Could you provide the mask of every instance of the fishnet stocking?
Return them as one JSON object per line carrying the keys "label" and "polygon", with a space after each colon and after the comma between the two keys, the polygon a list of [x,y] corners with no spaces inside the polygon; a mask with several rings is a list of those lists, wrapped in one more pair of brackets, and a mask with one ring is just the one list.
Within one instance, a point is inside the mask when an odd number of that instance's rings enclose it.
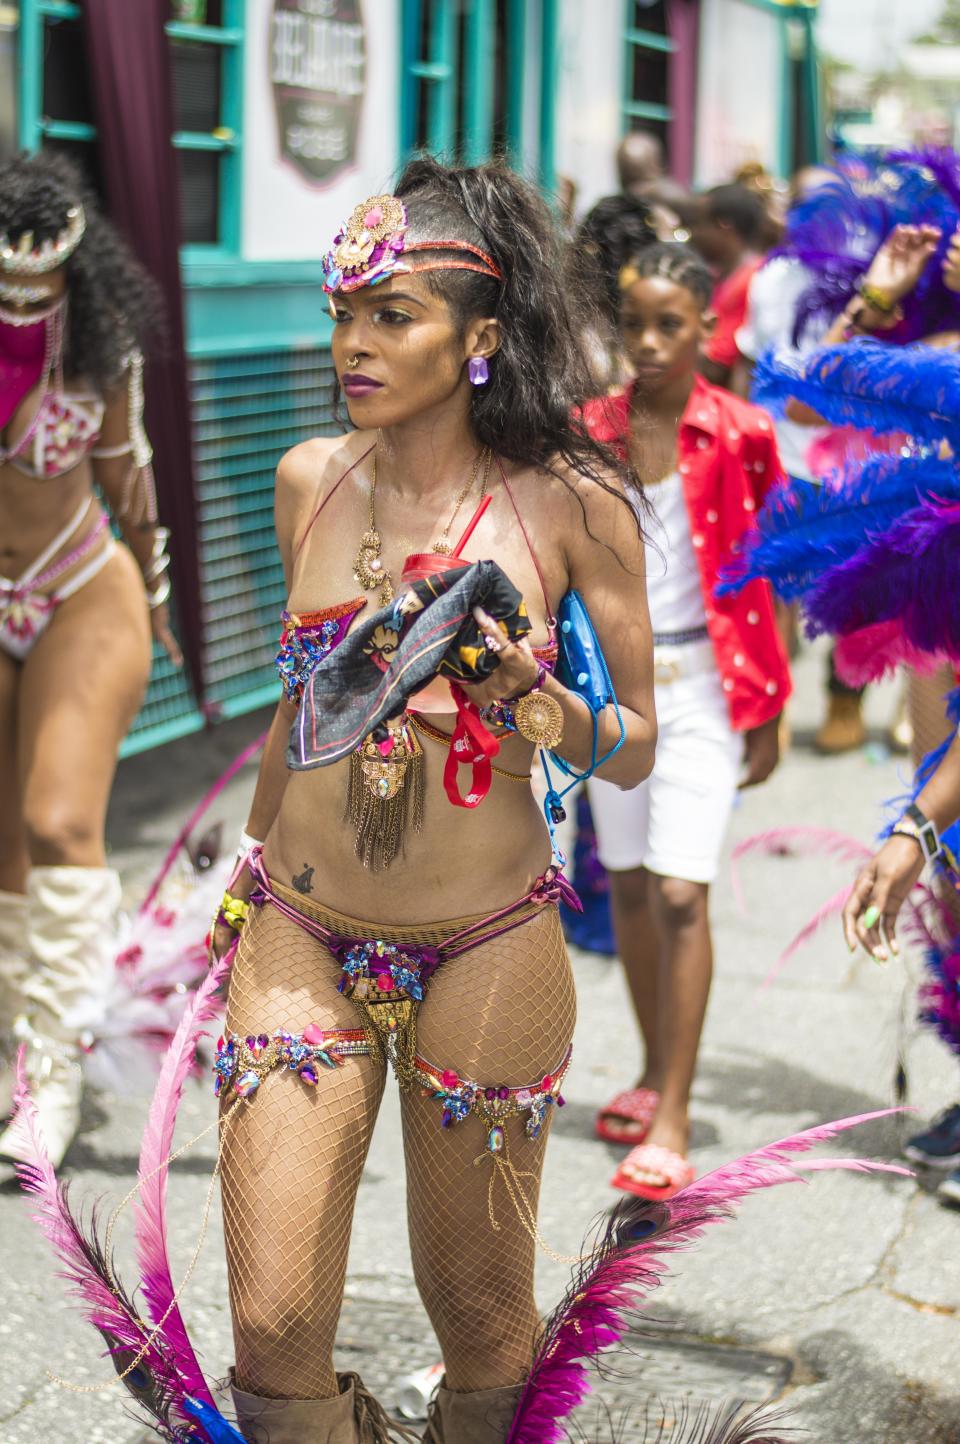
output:
{"label": "fishnet stocking", "polygon": [[[290,1074],[276,1071],[238,1111],[224,1141],[222,1192],[238,1388],[268,1398],[321,1398],[336,1394],[333,1347],[345,1279],[349,1238],[356,1193],[384,1085],[384,1067],[371,1057],[351,1057],[309,1090]],[[490,1221],[492,1157],[485,1151],[486,1129],[476,1115],[441,1130],[441,1106],[416,1089],[404,1096],[403,1111],[411,1239],[416,1279],[441,1344],[450,1388],[470,1391],[520,1380],[529,1365],[538,1322],[533,1295],[535,1247],[531,1224],[522,1222],[499,1171],[492,1192],[497,1228]],[[418,1052],[430,1062],[484,1085],[537,1085],[562,1062],[573,1033],[575,989],[555,907],[536,912],[523,926],[444,964],[430,982],[419,1015]],[[335,991],[341,968],[324,946],[271,906],[251,911],[232,971],[226,1025],[237,1034],[302,1030],[311,1021],[326,1029],[358,1027],[358,1009]],[[274,884],[286,900],[343,935],[437,944],[472,920],[396,928],[375,927],[323,908]],[[546,1135],[530,1141],[521,1118],[505,1124],[507,1160],[533,1177],[519,1180],[535,1210]]]}
{"label": "fishnet stocking", "polygon": [[[289,1073],[276,1070],[247,1102],[240,1104],[227,1133],[222,1164],[223,1211],[238,1388],[266,1398],[324,1398],[337,1394],[332,1352],[344,1285],[355,1197],[384,1086],[384,1066],[371,1057],[348,1057],[337,1070],[323,1073],[316,1088],[308,1089]],[[356,1028],[356,1009],[335,991],[340,969],[327,950],[274,908],[252,909],[231,974],[226,1025],[241,1036],[285,1028],[298,1033],[311,1021],[325,1028]]]}
{"label": "fishnet stocking", "polygon": [[[492,1194],[497,1231],[491,1225],[489,1202],[493,1158],[486,1152],[483,1122],[474,1115],[444,1130],[439,1127],[439,1104],[415,1089],[402,1100],[410,1234],[415,1280],[440,1342],[448,1388],[467,1392],[519,1382],[530,1365],[538,1322],[533,1290],[536,1245],[529,1226],[523,1225],[500,1173],[495,1173]],[[429,1061],[485,1085],[536,1085],[562,1061],[572,1036],[576,1012],[573,980],[556,908],[549,908],[520,928],[445,964],[431,981],[419,1018],[418,1052]],[[535,1211],[548,1128],[536,1142],[526,1136],[522,1117],[506,1124],[506,1156],[516,1169],[534,1176],[519,1180]]]}

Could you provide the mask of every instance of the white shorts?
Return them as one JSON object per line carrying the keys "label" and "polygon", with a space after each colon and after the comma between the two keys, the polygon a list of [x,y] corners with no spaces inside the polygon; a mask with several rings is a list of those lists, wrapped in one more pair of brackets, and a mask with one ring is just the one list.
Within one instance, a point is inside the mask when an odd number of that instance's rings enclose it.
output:
{"label": "white shorts", "polygon": [[607,871],[624,871],[644,867],[657,874],[702,883],[713,882],[718,869],[721,850],[734,803],[743,760],[744,738],[732,729],[727,706],[712,657],[704,653],[705,667],[697,673],[654,684],[659,733],[654,770],[648,780],[628,791],[602,779],[590,778],[588,789],[600,860]]}

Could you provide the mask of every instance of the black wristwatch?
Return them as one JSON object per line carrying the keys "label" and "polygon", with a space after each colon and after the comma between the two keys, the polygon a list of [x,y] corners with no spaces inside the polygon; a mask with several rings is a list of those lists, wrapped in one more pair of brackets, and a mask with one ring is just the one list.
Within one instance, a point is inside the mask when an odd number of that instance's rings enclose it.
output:
{"label": "black wristwatch", "polygon": [[891,830],[891,835],[900,835],[913,838],[918,844],[926,861],[933,861],[941,856],[943,849],[936,827],[932,820],[928,819],[916,804],[910,804]]}

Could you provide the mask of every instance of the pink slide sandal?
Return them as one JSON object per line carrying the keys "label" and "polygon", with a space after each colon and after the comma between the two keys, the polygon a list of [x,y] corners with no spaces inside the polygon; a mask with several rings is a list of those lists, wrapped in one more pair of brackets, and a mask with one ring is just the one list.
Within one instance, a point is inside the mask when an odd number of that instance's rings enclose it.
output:
{"label": "pink slide sandal", "polygon": [[[696,1175],[694,1169],[687,1159],[667,1148],[653,1144],[641,1144],[630,1151],[611,1181],[612,1186],[651,1201],[664,1201],[672,1197],[693,1181]],[[627,1169],[640,1170],[663,1177],[667,1182],[661,1184],[649,1184],[638,1181]]]}
{"label": "pink slide sandal", "polygon": [[[654,1090],[642,1086],[618,1093],[598,1114],[595,1125],[596,1136],[604,1141],[631,1146],[641,1143],[648,1130],[659,1103],[660,1095]],[[641,1131],[627,1131],[618,1126],[617,1120],[641,1124]]]}

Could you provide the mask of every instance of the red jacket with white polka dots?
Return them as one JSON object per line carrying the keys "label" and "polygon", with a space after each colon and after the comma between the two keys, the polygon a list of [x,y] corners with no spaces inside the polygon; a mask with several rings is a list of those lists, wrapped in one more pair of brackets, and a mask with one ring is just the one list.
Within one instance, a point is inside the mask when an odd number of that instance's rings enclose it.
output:
{"label": "red jacket with white polka dots", "polygon": [[[756,580],[734,595],[717,598],[714,593],[721,566],[739,551],[744,536],[755,528],[755,514],[770,489],[784,479],[771,420],[763,410],[698,377],[678,428],[678,461],[692,540],[699,562],[706,620],[735,731],[753,730],[781,712],[792,689],[788,659],[776,625],[771,591],[766,581]],[[632,387],[587,403],[582,416],[592,436],[624,453],[628,439]]]}

